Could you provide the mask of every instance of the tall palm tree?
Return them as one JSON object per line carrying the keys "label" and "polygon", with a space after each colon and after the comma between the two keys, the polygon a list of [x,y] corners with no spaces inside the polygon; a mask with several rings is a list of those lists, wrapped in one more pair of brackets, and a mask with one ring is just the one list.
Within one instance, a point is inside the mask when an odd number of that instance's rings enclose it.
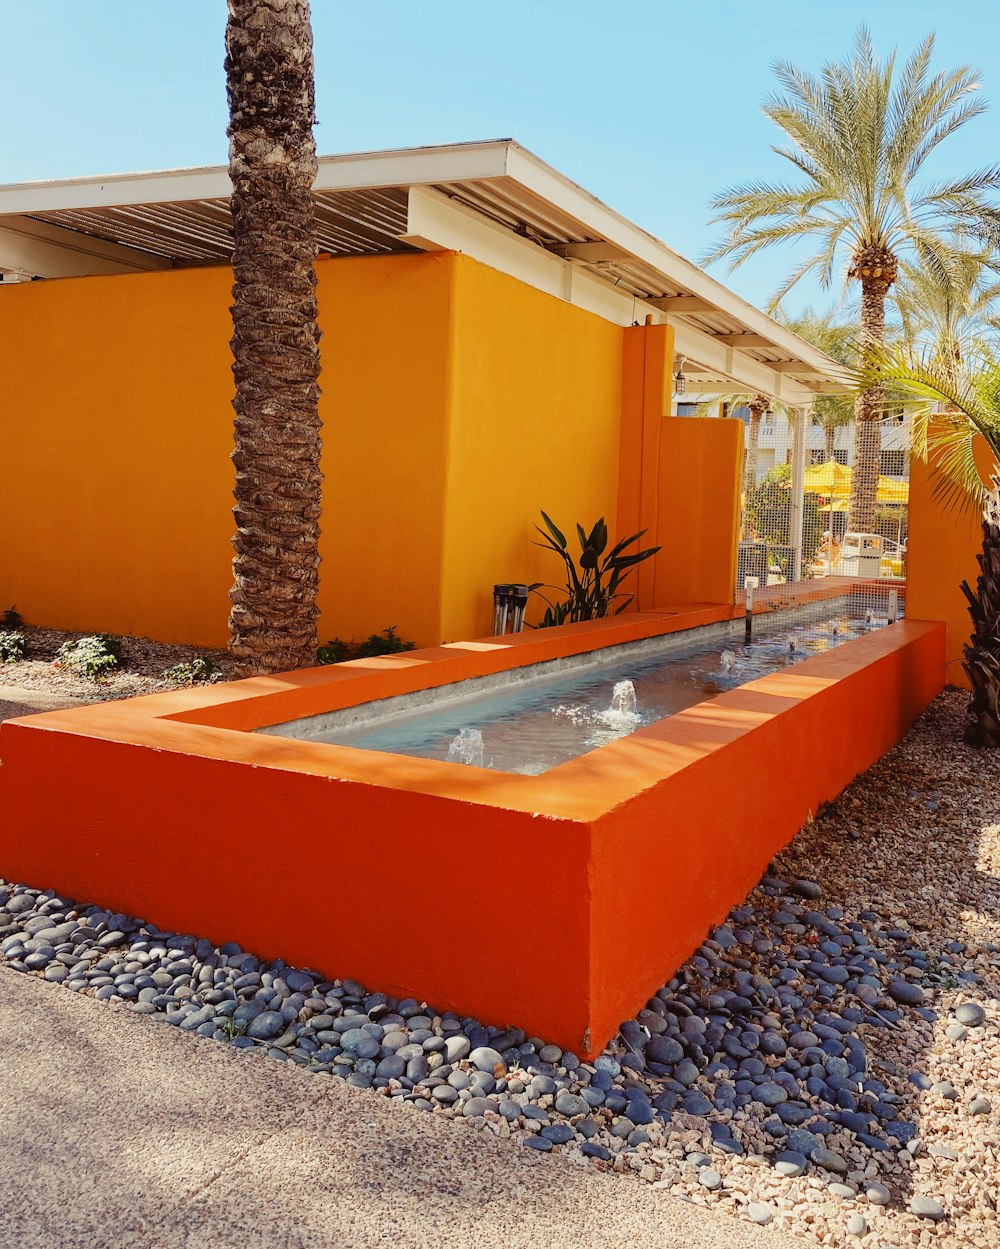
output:
{"label": "tall palm tree", "polygon": [[744,479],[743,486],[744,496],[748,499],[756,487],[759,455],[759,434],[762,418],[771,406],[768,396],[757,393],[748,397],[745,401],[749,411],[749,416],[744,463]]}
{"label": "tall palm tree", "polygon": [[[854,321],[838,319],[833,312],[824,314],[815,312],[812,308],[807,308],[796,317],[779,317],[782,321],[800,337],[826,353],[830,357],[846,367],[856,364],[858,328]],[[827,462],[835,458],[837,430],[849,424],[854,414],[853,400],[847,394],[819,394],[812,405],[812,417],[820,422],[824,435],[824,458]]]}
{"label": "tall palm tree", "polygon": [[983,483],[976,461],[974,443],[977,436],[984,438],[996,462],[1000,466],[1000,354],[995,346],[970,360],[941,357],[928,350],[921,356],[906,346],[870,346],[858,374],[858,385],[888,384],[912,400],[914,451],[931,464],[935,473],[937,493],[948,503],[961,505],[970,502],[983,511],[983,544],[978,560],[980,570],[975,591],[965,581],[961,587],[968,601],[974,631],[963,652],[963,665],[972,689],[968,737],[975,745],[1000,747],[1000,476]]}
{"label": "tall palm tree", "polygon": [[[785,94],[769,97],[762,110],[784,133],[789,145],[772,149],[804,177],[802,184],[757,182],[736,186],[714,200],[715,220],[726,227],[726,236],[708,259],[729,257],[732,269],[776,243],[812,239],[819,247],[793,270],[775,296],[775,305],[807,274],[815,274],[827,289],[839,264],[860,286],[860,328],[865,339],[884,340],[886,299],[904,255],[915,255],[932,268],[953,248],[951,233],[997,230],[1000,211],[986,196],[1000,186],[1000,167],[995,166],[936,185],[919,186],[916,182],[929,155],[961,126],[984,111],[985,101],[971,98],[979,88],[978,75],[968,67],[929,75],[935,37],[926,37],[897,75],[894,52],[880,64],[868,28],[860,27],[850,61],[826,64],[817,78],[787,62],[777,62],[775,72]],[[854,471],[852,475],[851,528],[868,532],[874,519],[881,444],[879,428],[883,399],[877,384],[856,397]]]}
{"label": "tall palm tree", "polygon": [[312,190],[317,168],[314,138],[314,75],[309,0],[229,0],[226,35],[233,234],[233,369],[235,380],[235,583],[231,590],[230,647],[245,674],[276,671],[315,662],[321,495],[318,342]]}

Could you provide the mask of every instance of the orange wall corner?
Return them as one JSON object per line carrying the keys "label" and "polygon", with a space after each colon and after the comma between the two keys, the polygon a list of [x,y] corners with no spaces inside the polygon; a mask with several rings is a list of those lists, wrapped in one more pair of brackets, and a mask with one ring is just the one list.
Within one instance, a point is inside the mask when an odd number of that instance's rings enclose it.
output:
{"label": "orange wall corner", "polygon": [[[642,545],[657,544],[660,531],[660,434],[664,418],[669,417],[672,392],[674,338],[672,326],[663,324],[627,327],[622,332],[622,370],[620,412],[618,500],[617,514],[619,536],[646,530]],[[649,610],[656,599],[654,561],[647,561],[637,567],[628,587],[636,594],[633,610]]]}
{"label": "orange wall corner", "polygon": [[730,604],[734,602],[738,532],[740,520],[740,477],[743,454],[743,425],[741,421],[711,418],[671,417],[662,420],[659,443],[659,499],[657,540],[662,549],[652,562],[655,579],[655,606],[692,602]]}
{"label": "orange wall corner", "polygon": [[[949,510],[933,494],[933,468],[915,456],[911,458],[907,566],[907,616],[913,619],[942,620],[947,626],[945,677],[946,684],[969,689],[969,682],[962,666],[963,647],[972,634],[967,602],[960,588],[964,580],[974,588],[979,574],[977,559],[982,547],[982,521],[975,509]],[[984,482],[998,471],[983,439],[977,439],[976,457]]]}

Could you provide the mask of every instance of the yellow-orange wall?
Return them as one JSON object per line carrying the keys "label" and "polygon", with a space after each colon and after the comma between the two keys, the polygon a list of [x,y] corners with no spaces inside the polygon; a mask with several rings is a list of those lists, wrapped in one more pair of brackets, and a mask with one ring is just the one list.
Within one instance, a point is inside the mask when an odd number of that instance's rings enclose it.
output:
{"label": "yellow-orange wall", "polygon": [[[982,547],[982,521],[973,510],[949,509],[934,495],[931,470],[926,463],[913,456],[911,463],[908,527],[907,584],[906,614],[913,619],[943,620],[947,627],[945,683],[967,689],[969,683],[962,666],[962,649],[971,636],[971,622],[966,599],[960,588],[964,579],[974,590],[979,572],[977,557]],[[986,443],[980,439],[976,446],[977,461],[984,480],[988,480],[997,467],[991,462]]]}
{"label": "yellow-orange wall", "polygon": [[[497,581],[566,583],[558,557],[532,545],[543,508],[568,537],[577,553],[576,522],[589,528],[601,515],[614,527],[618,482],[622,333],[621,328],[465,257],[455,262],[451,417],[448,449],[441,640],[486,636],[492,629],[492,584]],[[532,601],[529,620],[539,616],[537,599]]]}
{"label": "yellow-orange wall", "polygon": [[215,268],[131,276],[44,281],[2,288],[0,300],[0,605],[15,604],[29,622],[67,629],[102,630],[208,644],[225,642],[230,578],[232,518],[231,409],[229,270]]}
{"label": "yellow-orange wall", "polygon": [[[622,330],[457,254],[416,254],[323,261],[318,264],[325,472],[320,581],[321,636],[363,636],[392,624],[420,645],[488,633],[493,580],[558,580],[558,563],[531,545],[533,522],[542,506],[564,527],[615,514],[617,495]],[[5,395],[0,413],[0,609],[15,603],[29,622],[69,629],[105,630],[191,644],[222,645],[226,639],[232,549],[230,270],[221,267],[23,284],[0,291],[0,337]]]}
{"label": "yellow-orange wall", "polygon": [[321,261],[318,267],[319,324],[321,329],[324,501],[321,521],[320,638],[364,636],[397,625],[400,636],[424,645],[442,641],[440,633],[444,500],[450,396],[450,349],[455,257],[445,254]]}

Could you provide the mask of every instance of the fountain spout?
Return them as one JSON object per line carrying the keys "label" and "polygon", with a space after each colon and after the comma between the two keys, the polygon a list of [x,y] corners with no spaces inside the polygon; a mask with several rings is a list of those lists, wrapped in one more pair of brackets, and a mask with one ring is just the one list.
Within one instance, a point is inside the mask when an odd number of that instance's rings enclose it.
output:
{"label": "fountain spout", "polygon": [[721,654],[721,665],[724,672],[728,674],[732,672],[735,666],[736,660],[736,655],[734,651],[730,649],[724,649]]}
{"label": "fountain spout", "polygon": [[463,728],[450,744],[448,755],[448,761],[472,766],[485,767],[484,752],[484,742],[482,734],[479,730],[468,728]]}
{"label": "fountain spout", "polygon": [[637,700],[633,681],[625,679],[616,683],[613,690],[610,712],[618,716],[633,718],[637,716]]}

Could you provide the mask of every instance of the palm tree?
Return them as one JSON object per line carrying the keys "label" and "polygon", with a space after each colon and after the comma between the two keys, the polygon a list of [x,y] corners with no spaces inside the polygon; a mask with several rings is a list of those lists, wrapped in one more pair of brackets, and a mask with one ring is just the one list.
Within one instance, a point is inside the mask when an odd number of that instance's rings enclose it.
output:
{"label": "palm tree", "polygon": [[[808,307],[799,316],[779,318],[800,337],[826,353],[830,357],[846,367],[856,364],[858,328],[852,321],[838,320],[833,313],[821,314]],[[812,417],[820,422],[824,435],[824,458],[827,462],[835,457],[837,430],[849,424],[854,414],[854,403],[847,394],[819,394],[812,405]]]}
{"label": "palm tree", "polygon": [[312,190],[317,168],[314,138],[314,75],[309,0],[229,0],[226,35],[233,234],[233,369],[235,380],[235,583],[231,590],[230,647],[245,674],[275,671],[315,662],[321,495],[318,342]]}
{"label": "palm tree", "polygon": [[[827,290],[839,264],[860,286],[860,329],[865,339],[884,340],[886,295],[896,280],[901,257],[914,255],[933,269],[954,249],[953,234],[996,231],[1000,210],[985,197],[1000,185],[1000,167],[992,167],[938,185],[919,186],[916,181],[929,155],[961,126],[984,111],[985,101],[971,98],[979,87],[977,73],[966,67],[929,76],[935,37],[927,36],[897,75],[894,52],[883,65],[878,61],[868,28],[860,27],[850,61],[826,64],[817,78],[786,62],[778,62],[774,70],[786,94],[769,97],[762,110],[784,133],[789,145],[772,149],[805,178],[801,184],[755,182],[734,187],[714,200],[715,222],[723,223],[728,233],[708,259],[729,257],[732,269],[776,243],[812,239],[819,247],[795,268],[775,295],[774,306],[807,274],[814,274]],[[852,476],[851,529],[869,531],[874,518],[881,446],[879,427],[883,399],[877,384],[856,397],[854,471]]]}
{"label": "palm tree", "polygon": [[989,343],[1000,331],[1000,279],[995,268],[996,260],[986,251],[958,251],[939,267],[929,268],[919,264],[903,262],[895,300],[905,341],[928,351],[935,362],[954,371],[962,367],[963,356],[989,350]]}
{"label": "palm tree", "polygon": [[749,416],[744,464],[744,479],[743,486],[744,496],[748,499],[756,487],[759,452],[759,432],[762,418],[772,405],[768,396],[758,393],[749,396],[744,400],[749,411]]}
{"label": "palm tree", "polygon": [[983,510],[983,545],[978,559],[980,571],[975,591],[964,581],[961,587],[968,601],[974,631],[963,652],[963,666],[972,688],[967,736],[975,745],[1000,747],[1000,476],[984,484],[976,462],[974,444],[977,436],[984,438],[996,462],[1000,465],[1000,358],[995,345],[970,361],[929,351],[918,357],[910,347],[870,346],[858,375],[858,385],[888,384],[913,400],[913,450],[934,467],[937,492],[947,504],[973,504]]}

